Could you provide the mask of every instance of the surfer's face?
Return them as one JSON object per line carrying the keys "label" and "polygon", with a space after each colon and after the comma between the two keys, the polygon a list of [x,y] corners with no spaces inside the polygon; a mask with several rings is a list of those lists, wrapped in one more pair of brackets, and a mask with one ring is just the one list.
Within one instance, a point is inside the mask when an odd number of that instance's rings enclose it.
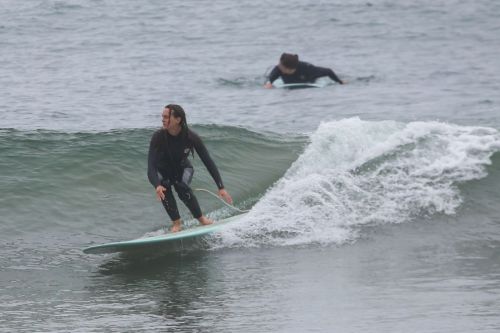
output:
{"label": "surfer's face", "polygon": [[168,108],[164,108],[162,115],[162,124],[164,129],[167,129],[169,124],[170,114],[170,110]]}
{"label": "surfer's face", "polygon": [[295,73],[296,69],[291,69],[286,67],[282,64],[280,63],[278,66],[280,70],[283,74],[291,75],[291,74]]}
{"label": "surfer's face", "polygon": [[174,130],[179,128],[181,123],[182,119],[181,117],[177,117],[176,118],[171,109],[165,108],[163,115],[163,128],[166,129]]}

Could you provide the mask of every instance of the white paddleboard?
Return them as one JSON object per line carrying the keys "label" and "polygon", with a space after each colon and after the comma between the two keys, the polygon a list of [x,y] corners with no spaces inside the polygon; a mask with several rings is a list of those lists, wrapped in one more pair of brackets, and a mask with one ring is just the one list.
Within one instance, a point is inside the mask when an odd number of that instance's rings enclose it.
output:
{"label": "white paddleboard", "polygon": [[241,218],[244,214],[240,214],[223,220],[217,221],[210,225],[201,225],[173,233],[170,232],[165,234],[141,238],[125,241],[108,243],[99,245],[91,246],[83,249],[83,252],[89,254],[99,254],[106,253],[123,252],[141,248],[145,248],[149,246],[158,245],[184,239],[199,237],[219,230],[230,223],[236,221]]}

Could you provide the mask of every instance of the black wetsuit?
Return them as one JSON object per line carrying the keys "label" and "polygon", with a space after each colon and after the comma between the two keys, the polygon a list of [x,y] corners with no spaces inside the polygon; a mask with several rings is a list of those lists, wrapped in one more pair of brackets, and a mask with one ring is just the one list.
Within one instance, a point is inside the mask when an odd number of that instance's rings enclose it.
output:
{"label": "black wetsuit", "polygon": [[299,61],[296,70],[293,74],[288,74],[282,73],[278,66],[275,66],[269,75],[268,79],[270,83],[273,83],[277,78],[281,76],[283,82],[287,84],[292,83],[310,83],[314,82],[317,78],[327,76],[339,84],[344,84],[330,68],[318,67],[306,62]]}
{"label": "black wetsuit", "polygon": [[166,130],[160,129],[154,133],[151,139],[148,157],[148,178],[155,189],[160,185],[164,186],[167,190],[165,194],[165,198],[162,203],[166,210],[172,221],[178,220],[180,217],[175,199],[172,192],[171,186],[174,187],[179,197],[189,209],[192,214],[195,218],[201,217],[202,213],[197,200],[189,186],[194,172],[193,166],[188,159],[189,154],[195,150],[199,156],[217,185],[219,189],[224,188],[219,172],[216,166],[199,136],[194,132],[188,129],[185,133],[181,132],[178,136],[171,136]]}

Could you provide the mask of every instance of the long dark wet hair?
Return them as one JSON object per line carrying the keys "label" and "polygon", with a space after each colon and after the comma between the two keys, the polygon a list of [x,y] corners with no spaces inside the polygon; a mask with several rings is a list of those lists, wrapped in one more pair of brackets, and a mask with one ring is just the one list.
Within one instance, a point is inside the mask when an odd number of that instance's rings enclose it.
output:
{"label": "long dark wet hair", "polygon": [[[183,140],[183,141],[187,143],[189,136],[189,130],[186,118],[186,114],[184,110],[180,105],[174,104],[169,104],[164,107],[168,108],[173,116],[177,118],[181,118],[181,124],[180,122],[181,130],[180,135]],[[193,147],[189,147],[192,154],[194,157],[194,151]]]}
{"label": "long dark wet hair", "polygon": [[181,118],[181,124],[180,122],[181,130],[181,135],[187,135],[188,127],[186,118],[186,114],[184,110],[180,105],[174,104],[169,104],[164,107],[168,108],[173,116],[177,118]]}

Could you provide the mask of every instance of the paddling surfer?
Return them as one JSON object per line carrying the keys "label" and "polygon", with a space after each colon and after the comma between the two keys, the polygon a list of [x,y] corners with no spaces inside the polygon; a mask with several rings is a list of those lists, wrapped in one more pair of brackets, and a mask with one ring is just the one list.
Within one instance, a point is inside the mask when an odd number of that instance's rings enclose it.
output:
{"label": "paddling surfer", "polygon": [[275,66],[268,76],[268,80],[264,86],[266,88],[271,88],[273,87],[272,83],[280,76],[285,84],[296,83],[313,83],[317,78],[327,76],[334,81],[340,84],[345,84],[345,82],[338,78],[338,77],[332,69],[328,68],[315,66],[306,62],[300,61],[297,54],[282,53],[279,64]]}

